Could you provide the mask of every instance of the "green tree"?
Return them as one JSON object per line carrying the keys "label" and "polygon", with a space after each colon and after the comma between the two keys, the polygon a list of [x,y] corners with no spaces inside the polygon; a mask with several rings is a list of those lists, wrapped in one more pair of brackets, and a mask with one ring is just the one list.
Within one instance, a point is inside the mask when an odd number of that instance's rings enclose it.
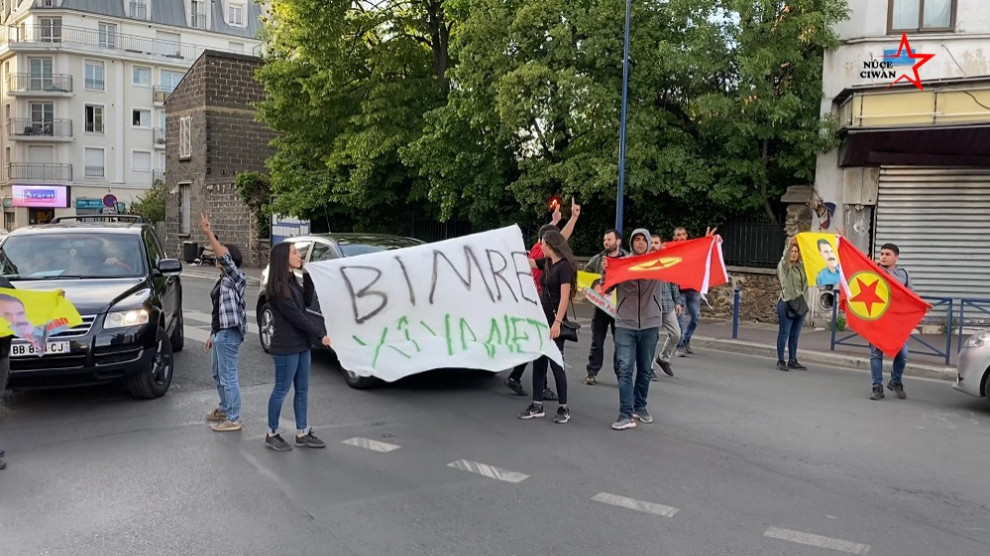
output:
{"label": "green tree", "polygon": [[239,199],[251,208],[255,220],[254,225],[260,237],[266,238],[270,236],[271,225],[270,227],[272,213],[271,208],[271,183],[268,175],[258,172],[240,172],[235,177],[235,186]]}
{"label": "green tree", "polygon": [[447,19],[443,0],[356,2],[340,0],[284,0],[273,3],[268,29],[268,59],[257,75],[266,88],[266,100],[259,104],[259,117],[281,134],[275,141],[276,153],[267,163],[271,174],[276,212],[311,218],[325,213],[328,218],[351,217],[356,228],[368,230],[393,229],[412,212],[428,213],[427,182],[400,160],[400,150],[418,138],[424,126],[424,113],[443,104],[450,86],[447,73],[450,62],[448,46],[453,25]]}
{"label": "green tree", "polygon": [[153,223],[164,222],[166,214],[166,204],[168,193],[166,185],[163,180],[157,180],[146,195],[140,197],[134,201],[130,208],[130,213],[139,215],[146,221]]}

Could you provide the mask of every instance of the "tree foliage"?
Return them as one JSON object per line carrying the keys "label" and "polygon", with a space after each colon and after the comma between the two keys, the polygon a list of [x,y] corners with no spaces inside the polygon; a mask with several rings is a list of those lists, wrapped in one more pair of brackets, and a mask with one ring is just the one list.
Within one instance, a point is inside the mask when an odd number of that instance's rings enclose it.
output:
{"label": "tree foliage", "polygon": [[153,223],[164,222],[166,215],[166,207],[168,191],[164,180],[157,180],[145,196],[140,197],[133,202],[130,208],[130,213],[140,215],[145,221]]}
{"label": "tree foliage", "polygon": [[239,199],[250,207],[255,220],[254,224],[260,237],[267,238],[270,234],[270,226],[272,213],[271,206],[271,186],[270,177],[266,174],[258,172],[240,172],[235,177],[234,183]]}
{"label": "tree foliage", "polygon": [[[269,162],[278,211],[305,217],[315,209],[354,216],[357,228],[388,227],[411,211],[445,218],[467,218],[480,227],[537,220],[550,194],[575,195],[585,208],[578,241],[597,246],[600,232],[613,223],[616,192],[624,19],[616,0],[411,0],[399,1],[285,0],[276,2],[268,36],[269,61],[259,73],[268,95],[259,112],[280,134],[277,153]],[[667,235],[675,224],[699,230],[733,216],[775,215],[778,199],[787,186],[812,182],[816,155],[833,144],[827,123],[820,118],[822,53],[837,41],[830,26],[847,16],[845,0],[636,0],[632,15],[625,204],[627,224],[657,226]]]}

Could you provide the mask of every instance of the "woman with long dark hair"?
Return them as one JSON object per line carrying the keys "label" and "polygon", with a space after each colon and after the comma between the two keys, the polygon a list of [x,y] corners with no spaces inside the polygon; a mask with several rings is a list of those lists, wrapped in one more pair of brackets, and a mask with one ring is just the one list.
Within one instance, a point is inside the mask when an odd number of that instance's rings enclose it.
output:
{"label": "woman with long dark hair", "polygon": [[296,447],[325,448],[324,442],[316,437],[307,424],[307,409],[311,359],[310,347],[315,343],[331,346],[330,338],[309,320],[306,310],[312,295],[312,287],[308,275],[303,275],[308,287],[302,288],[294,274],[294,270],[302,269],[304,261],[293,244],[287,242],[278,244],[272,248],[266,294],[273,316],[273,332],[269,348],[274,360],[276,375],[275,385],[269,400],[268,413],[268,432],[265,443],[268,448],[278,451],[287,451],[293,449],[278,433],[281,408],[291,385],[294,390],[293,405],[297,431],[295,442]]}
{"label": "woman with long dark hair", "polygon": [[[541,301],[550,330],[549,335],[563,355],[564,341],[561,334],[562,323],[565,319],[567,309],[576,291],[577,267],[573,254],[564,236],[558,230],[549,230],[544,233],[541,239],[542,248],[546,258],[531,260],[531,265],[543,269],[542,279]],[[520,419],[531,419],[545,416],[543,405],[543,386],[546,382],[547,367],[550,366],[556,383],[559,406],[553,422],[561,424],[568,422],[570,418],[570,413],[567,403],[567,388],[566,375],[562,366],[543,355],[533,363],[533,402],[519,415]]]}

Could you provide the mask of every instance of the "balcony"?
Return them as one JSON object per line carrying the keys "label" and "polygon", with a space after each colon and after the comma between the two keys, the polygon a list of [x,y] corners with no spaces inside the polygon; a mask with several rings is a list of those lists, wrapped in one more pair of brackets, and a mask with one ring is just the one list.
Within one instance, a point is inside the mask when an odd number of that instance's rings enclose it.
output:
{"label": "balcony", "polygon": [[166,128],[158,127],[153,129],[153,135],[154,147],[158,149],[164,149],[166,145]]}
{"label": "balcony", "polygon": [[129,13],[131,18],[146,20],[147,18],[147,6],[146,2],[131,1],[129,4]]}
{"label": "balcony", "polygon": [[13,73],[8,75],[8,91],[11,95],[18,96],[61,97],[72,96],[73,88],[73,80],[71,74],[59,74],[39,75],[28,73]]}
{"label": "balcony", "polygon": [[168,97],[174,89],[161,86],[154,86],[152,90],[153,90],[153,101],[155,106],[159,107],[164,105]]}
{"label": "balcony", "polygon": [[118,33],[110,34],[93,29],[69,26],[63,26],[58,29],[58,36],[54,38],[52,28],[38,25],[7,26],[8,47],[12,50],[48,52],[52,50],[65,49],[80,50],[97,53],[116,52],[121,55],[134,54],[156,57],[193,60],[207,47]]}
{"label": "balcony", "polygon": [[46,121],[36,121],[25,118],[13,118],[7,120],[6,125],[8,136],[15,140],[48,142],[55,141],[71,141],[73,136],[72,119],[57,119]]}
{"label": "balcony", "polygon": [[23,180],[28,181],[65,182],[72,182],[72,165],[60,163],[19,163],[13,162],[7,164],[7,179],[11,181]]}
{"label": "balcony", "polygon": [[152,171],[153,185],[159,183],[165,183],[165,169],[156,169]]}
{"label": "balcony", "polygon": [[86,179],[87,178],[103,178],[105,175],[105,166],[93,166],[87,165],[84,169]]}

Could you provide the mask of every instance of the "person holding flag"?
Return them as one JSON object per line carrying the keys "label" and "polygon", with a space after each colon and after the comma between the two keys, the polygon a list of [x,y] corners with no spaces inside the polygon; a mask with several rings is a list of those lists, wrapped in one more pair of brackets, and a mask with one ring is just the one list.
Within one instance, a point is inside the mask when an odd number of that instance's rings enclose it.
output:
{"label": "person holding flag", "polygon": [[[904,287],[911,291],[910,276],[907,270],[897,265],[899,258],[899,249],[894,243],[887,243],[881,246],[879,266]],[[887,387],[894,393],[898,399],[906,399],[906,394],[903,387],[902,378],[908,355],[908,345],[906,341],[893,358],[892,369]],[[870,366],[873,387],[870,400],[879,400],[884,398],[883,381],[883,351],[876,346],[871,344]]]}

